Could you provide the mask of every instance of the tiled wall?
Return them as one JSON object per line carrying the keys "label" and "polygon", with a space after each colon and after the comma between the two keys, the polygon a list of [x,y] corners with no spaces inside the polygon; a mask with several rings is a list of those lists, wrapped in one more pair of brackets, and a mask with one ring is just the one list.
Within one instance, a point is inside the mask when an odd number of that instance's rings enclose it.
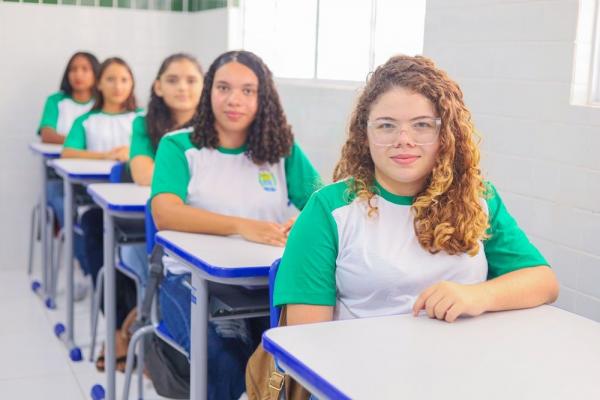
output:
{"label": "tiled wall", "polygon": [[458,81],[464,92],[467,104],[473,112],[476,125],[483,135],[483,163],[488,176],[498,187],[510,211],[545,255],[557,273],[561,283],[559,306],[600,321],[600,155],[600,109],[569,105],[579,1],[573,0],[537,1],[463,0],[428,0],[425,39],[425,52]]}
{"label": "tiled wall", "polygon": [[[155,10],[165,10],[179,12],[185,11],[190,12],[194,12],[226,7],[228,4],[228,0],[187,0],[187,4],[185,0],[2,0],[6,2],[21,3],[56,4],[57,5],[76,5],[96,7],[144,9]],[[236,0],[230,3],[234,6],[238,6],[240,1]]]}
{"label": "tiled wall", "polygon": [[214,58],[228,48],[227,31],[231,9],[218,9],[189,14],[144,10],[122,10],[107,8],[77,7],[60,7],[0,2],[0,132],[0,220],[0,254],[11,255],[0,260],[0,268],[25,267],[28,241],[29,215],[40,189],[39,160],[27,150],[28,143],[36,139],[35,134],[46,96],[57,91],[66,62],[72,53],[78,50],[90,50],[101,59],[115,55],[122,56],[132,67],[136,80],[136,93],[140,105],[145,107],[152,81],[163,58],[175,52],[185,51],[195,55],[206,70]]}

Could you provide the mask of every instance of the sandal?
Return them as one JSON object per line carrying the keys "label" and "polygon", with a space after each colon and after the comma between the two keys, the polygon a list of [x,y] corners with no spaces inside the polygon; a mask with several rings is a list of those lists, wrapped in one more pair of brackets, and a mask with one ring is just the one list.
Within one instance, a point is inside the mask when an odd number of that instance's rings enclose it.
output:
{"label": "sandal", "polygon": [[98,372],[104,372],[105,370],[105,359],[104,355],[99,355],[95,362],[95,365]]}
{"label": "sandal", "polygon": [[[127,355],[116,357],[115,362],[115,370],[121,372],[125,372],[126,367]],[[100,355],[96,360],[96,369],[100,372],[105,372],[105,359],[104,355]],[[134,356],[133,369],[137,368],[137,356]]]}

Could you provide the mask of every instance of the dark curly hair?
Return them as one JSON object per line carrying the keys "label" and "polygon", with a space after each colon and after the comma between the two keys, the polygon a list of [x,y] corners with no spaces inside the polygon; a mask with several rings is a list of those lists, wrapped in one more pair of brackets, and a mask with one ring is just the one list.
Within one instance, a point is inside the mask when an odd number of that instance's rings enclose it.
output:
{"label": "dark curly hair", "polygon": [[191,142],[198,147],[217,148],[219,144],[218,134],[215,128],[215,119],[211,102],[211,92],[216,71],[224,65],[231,62],[237,62],[251,69],[258,78],[258,108],[255,118],[250,127],[246,143],[247,147],[245,153],[253,162],[259,165],[266,162],[273,164],[278,162],[281,158],[289,155],[292,147],[294,138],[291,127],[288,123],[275,87],[271,71],[257,55],[247,51],[230,51],[219,56],[211,65],[204,79],[204,85],[197,113],[193,126],[194,130],[191,136]]}
{"label": "dark curly hair", "polygon": [[[172,114],[164,99],[156,94],[154,88],[154,83],[153,81],[150,92],[150,100],[148,106],[145,120],[149,137],[155,150],[158,146],[159,141],[165,133],[190,125],[191,121],[187,121],[178,127],[173,120]],[[202,69],[199,63],[193,56],[183,53],[177,53],[166,58],[162,63],[156,76],[155,81],[159,80],[171,64],[176,61],[187,60],[197,67],[200,75],[204,75]]]}

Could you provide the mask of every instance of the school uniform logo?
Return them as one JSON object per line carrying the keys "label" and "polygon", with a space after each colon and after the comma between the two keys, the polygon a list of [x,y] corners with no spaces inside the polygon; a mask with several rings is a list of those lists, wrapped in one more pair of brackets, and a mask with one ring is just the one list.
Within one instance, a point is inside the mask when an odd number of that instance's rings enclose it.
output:
{"label": "school uniform logo", "polygon": [[264,190],[270,192],[275,192],[277,188],[275,176],[273,174],[269,169],[263,167],[259,170],[258,177],[258,181]]}

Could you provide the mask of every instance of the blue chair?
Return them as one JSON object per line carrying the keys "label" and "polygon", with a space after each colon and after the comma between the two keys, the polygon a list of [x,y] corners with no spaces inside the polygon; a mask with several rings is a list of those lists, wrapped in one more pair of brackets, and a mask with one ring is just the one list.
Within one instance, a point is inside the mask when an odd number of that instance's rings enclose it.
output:
{"label": "blue chair", "polygon": [[280,266],[281,259],[277,259],[271,266],[269,272],[269,294],[270,316],[270,327],[273,328],[278,326],[281,312],[281,307],[274,307],[273,297],[275,281],[279,266]]}

